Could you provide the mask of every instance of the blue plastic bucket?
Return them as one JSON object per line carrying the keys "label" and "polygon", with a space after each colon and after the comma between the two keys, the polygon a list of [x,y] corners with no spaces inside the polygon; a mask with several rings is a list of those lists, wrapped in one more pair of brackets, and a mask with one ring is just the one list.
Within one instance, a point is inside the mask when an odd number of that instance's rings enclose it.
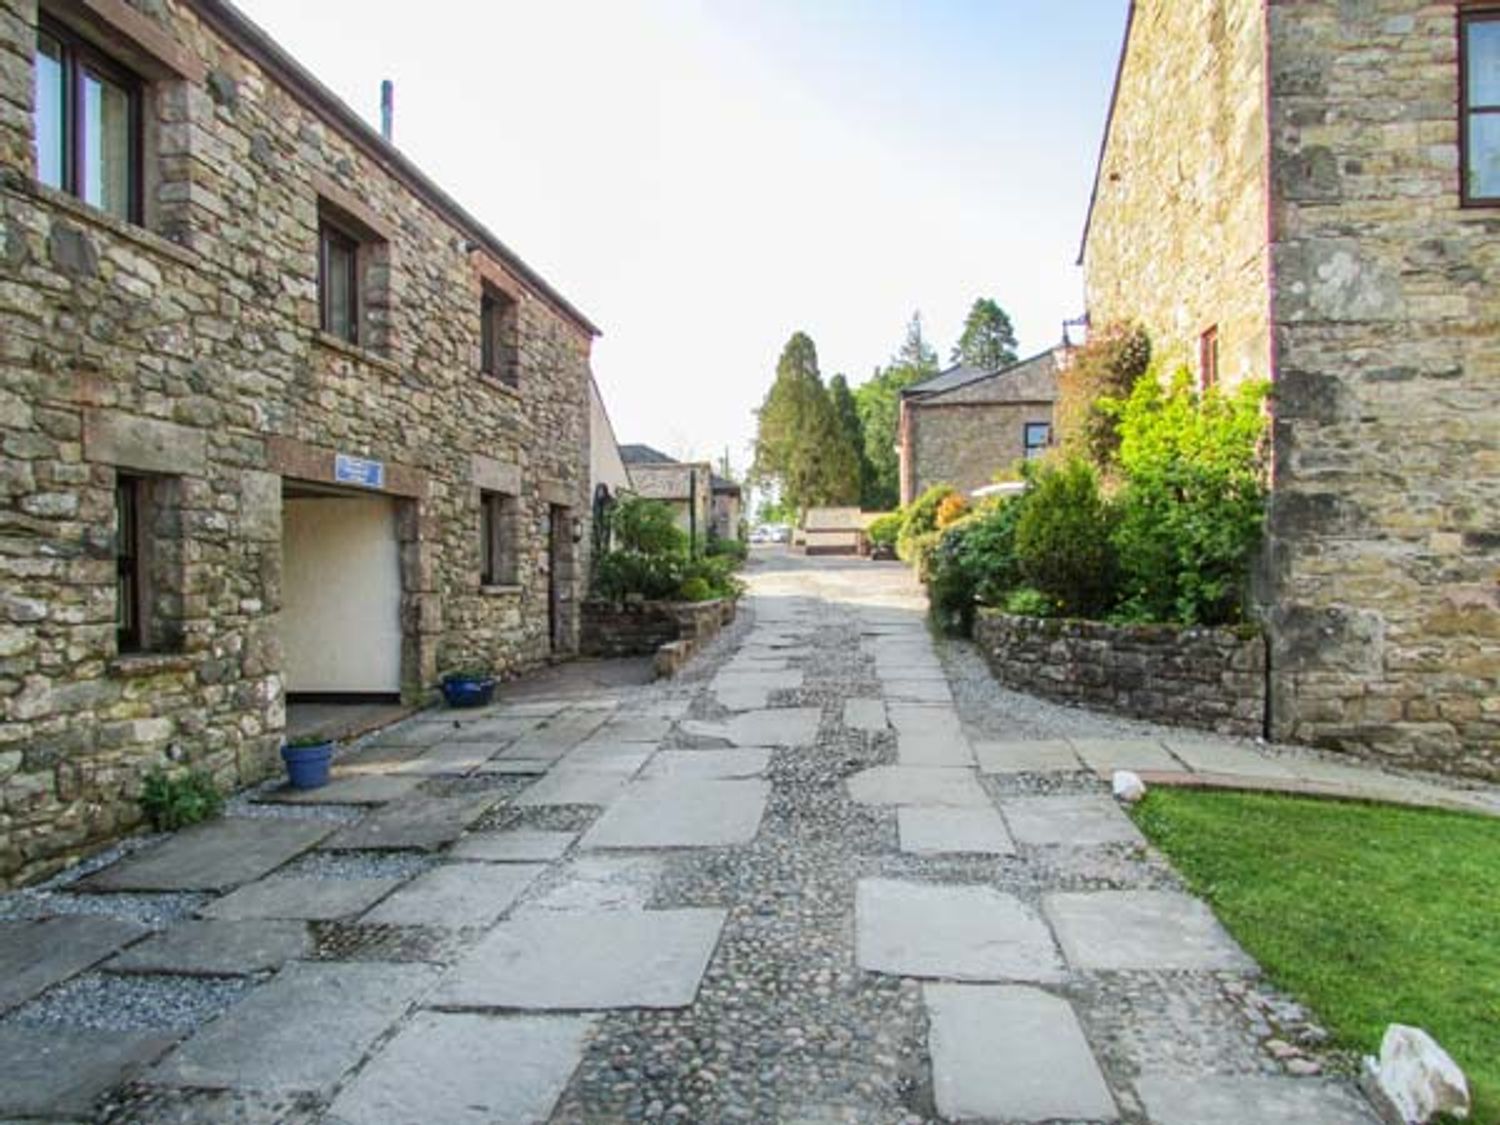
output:
{"label": "blue plastic bucket", "polygon": [[287,770],[290,787],[297,789],[315,789],[328,784],[333,747],[333,741],[310,746],[283,746],[281,753]]}

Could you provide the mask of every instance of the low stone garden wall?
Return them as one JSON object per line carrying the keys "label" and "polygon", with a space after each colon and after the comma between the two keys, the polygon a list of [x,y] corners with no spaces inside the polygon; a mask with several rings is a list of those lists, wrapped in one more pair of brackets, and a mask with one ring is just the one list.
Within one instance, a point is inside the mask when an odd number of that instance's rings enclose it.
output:
{"label": "low stone garden wall", "polygon": [[1134,717],[1242,736],[1263,735],[1266,703],[1266,646],[1262,633],[1246,628],[1210,628],[1161,625],[1112,625],[1104,623],[1014,616],[983,609],[975,625],[975,638],[996,678],[1007,686],[1064,702],[1096,707]]}
{"label": "low stone garden wall", "polygon": [[581,650],[585,656],[603,657],[654,656],[666,646],[674,646],[670,661],[657,661],[664,675],[675,674],[697,647],[709,640],[735,618],[736,606],[731,598],[702,602],[674,602],[646,601],[618,603],[590,600],[583,605]]}

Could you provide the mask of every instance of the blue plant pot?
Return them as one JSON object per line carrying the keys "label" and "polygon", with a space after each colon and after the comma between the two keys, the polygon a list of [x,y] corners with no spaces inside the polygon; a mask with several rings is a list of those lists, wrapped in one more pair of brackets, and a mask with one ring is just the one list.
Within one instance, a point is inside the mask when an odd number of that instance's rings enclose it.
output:
{"label": "blue plant pot", "polygon": [[283,746],[281,752],[287,771],[290,786],[295,789],[314,789],[327,785],[329,781],[330,765],[335,743],[331,741],[311,746]]}
{"label": "blue plant pot", "polygon": [[453,678],[442,681],[442,690],[446,703],[451,707],[457,708],[476,707],[487,705],[492,701],[496,683],[493,678],[476,679],[466,678]]}

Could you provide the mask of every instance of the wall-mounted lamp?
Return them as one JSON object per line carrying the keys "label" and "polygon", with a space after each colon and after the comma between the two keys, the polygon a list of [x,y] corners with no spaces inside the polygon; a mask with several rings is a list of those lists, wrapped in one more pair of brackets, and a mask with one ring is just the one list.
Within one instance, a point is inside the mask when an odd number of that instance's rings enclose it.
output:
{"label": "wall-mounted lamp", "polygon": [[572,541],[576,544],[582,541],[584,533],[584,525],[581,517],[575,516],[572,519]]}

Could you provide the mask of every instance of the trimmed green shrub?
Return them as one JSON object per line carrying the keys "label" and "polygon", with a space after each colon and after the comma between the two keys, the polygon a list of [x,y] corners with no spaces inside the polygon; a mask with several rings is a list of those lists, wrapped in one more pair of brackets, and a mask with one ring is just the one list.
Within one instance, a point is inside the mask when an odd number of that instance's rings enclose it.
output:
{"label": "trimmed green shrub", "polygon": [[944,532],[929,561],[928,590],[932,614],[939,627],[952,635],[970,635],[978,603],[1001,605],[1007,592],[1022,581],[1014,546],[1015,529],[1027,499],[1025,494],[986,502],[979,510]]}
{"label": "trimmed green shrub", "polygon": [[682,584],[687,561],[686,555],[656,555],[626,550],[612,550],[595,559],[592,585],[594,596],[611,601],[620,602],[633,597],[649,600],[671,599]]}
{"label": "trimmed green shrub", "polygon": [[700,576],[694,575],[683,582],[679,590],[679,596],[683,601],[694,602],[700,602],[714,599],[716,595],[706,579]]}
{"label": "trimmed green shrub", "polygon": [[1139,381],[1128,399],[1101,402],[1102,409],[1117,420],[1120,438],[1119,463],[1125,479],[1118,525],[1112,534],[1122,573],[1123,618],[1211,625],[1234,623],[1243,617],[1248,570],[1264,530],[1265,474],[1261,449],[1267,421],[1262,407],[1269,388],[1262,382],[1243,384],[1229,395],[1212,388],[1200,398],[1184,368],[1165,390],[1151,375]]}
{"label": "trimmed green shrub", "polygon": [[610,518],[616,549],[651,555],[685,554],[689,546],[689,539],[686,533],[676,525],[674,511],[665,503],[634,496],[625,496],[613,507]]}
{"label": "trimmed green shrub", "polygon": [[748,557],[748,545],[743,541],[736,538],[728,538],[712,537],[708,540],[705,551],[711,557],[721,557],[729,559],[738,565],[744,563]]}
{"label": "trimmed green shrub", "polygon": [[945,530],[953,525],[968,515],[970,511],[970,507],[967,497],[956,491],[944,498],[937,510],[936,525],[939,530]]}
{"label": "trimmed green shrub", "polygon": [[1111,609],[1115,599],[1116,561],[1111,535],[1115,521],[1111,510],[1101,494],[1096,473],[1090,463],[1076,456],[1054,466],[1046,466],[1036,473],[1034,487],[1015,528],[1015,547],[1020,570],[1026,582],[1054,600],[1061,615],[1077,617],[1099,617]]}
{"label": "trimmed green shrub", "polygon": [[1020,587],[1010,592],[1005,599],[1002,607],[1006,613],[1019,616],[1046,617],[1053,616],[1055,612],[1055,605],[1049,597],[1033,587]]}
{"label": "trimmed green shrub", "polygon": [[215,817],[222,811],[223,799],[210,773],[202,770],[171,774],[159,768],[145,775],[140,801],[144,812],[156,831],[171,831]]}
{"label": "trimmed green shrub", "polygon": [[[956,492],[952,485],[940,484],[927,489],[909,505],[902,510],[902,522],[897,541],[898,555],[905,561],[919,567],[919,561],[914,555],[914,543],[922,537],[930,535],[938,530],[938,511],[945,500]],[[928,549],[935,544],[928,544]]]}
{"label": "trimmed green shrub", "polygon": [[867,533],[871,543],[877,545],[895,546],[903,524],[904,516],[902,510],[882,515],[872,520],[867,529]]}

